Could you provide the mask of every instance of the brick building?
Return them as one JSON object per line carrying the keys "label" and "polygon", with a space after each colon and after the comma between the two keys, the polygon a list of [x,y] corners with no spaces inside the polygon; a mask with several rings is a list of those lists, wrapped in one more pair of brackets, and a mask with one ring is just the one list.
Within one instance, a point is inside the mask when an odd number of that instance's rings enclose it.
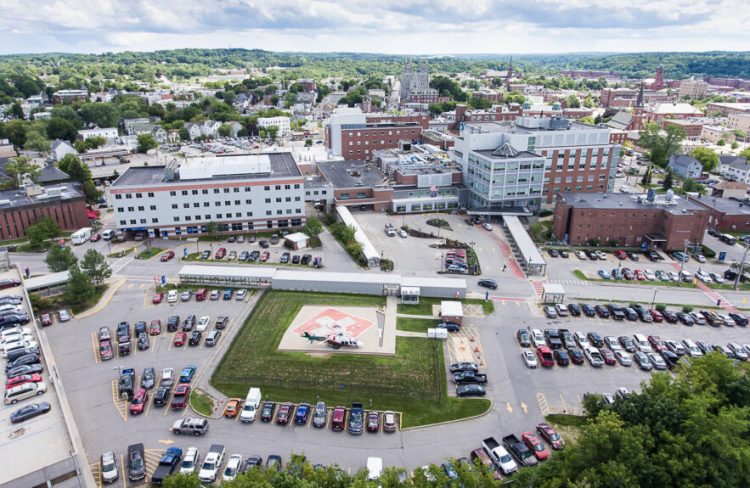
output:
{"label": "brick building", "polygon": [[690,118],[688,119],[675,119],[665,120],[663,124],[664,128],[671,126],[676,126],[680,127],[685,131],[687,139],[695,141],[700,140],[701,134],[705,121],[699,118]]}
{"label": "brick building", "polygon": [[49,217],[59,225],[61,229],[72,231],[86,226],[88,222],[84,195],[73,183],[44,187],[33,185],[24,189],[4,191],[0,192],[0,240],[14,239],[26,237],[26,231],[29,226],[34,224],[43,217]]}
{"label": "brick building", "polygon": [[709,227],[723,232],[750,232],[750,203],[732,198],[728,198],[708,197],[704,196],[700,198],[690,197],[691,201],[706,209],[709,213],[708,224]]}
{"label": "brick building", "polygon": [[608,243],[619,246],[639,247],[645,244],[650,248],[656,248],[668,250],[683,249],[685,241],[701,242],[708,224],[709,212],[703,206],[675,195],[669,200],[666,196],[658,195],[650,202],[645,195],[623,194],[600,194],[564,192],[559,194],[553,217],[553,233],[557,239],[567,242],[572,245],[584,245],[594,241],[604,245]]}

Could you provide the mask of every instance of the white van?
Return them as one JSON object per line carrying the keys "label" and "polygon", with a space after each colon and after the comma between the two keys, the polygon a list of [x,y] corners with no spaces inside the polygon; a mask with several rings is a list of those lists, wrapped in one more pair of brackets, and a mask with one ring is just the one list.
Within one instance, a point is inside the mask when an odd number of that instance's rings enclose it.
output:
{"label": "white van", "polygon": [[85,227],[75,232],[71,236],[71,242],[75,245],[79,245],[84,243],[90,239],[92,234],[92,228],[88,227]]}
{"label": "white van", "polygon": [[382,458],[376,457],[368,457],[367,462],[368,480],[377,480],[381,477],[382,473]]}
{"label": "white van", "polygon": [[101,234],[102,239],[107,241],[112,239],[115,235],[115,230],[111,229],[105,229]]}
{"label": "white van", "polygon": [[14,404],[22,400],[45,393],[47,388],[45,382],[39,382],[37,383],[27,383],[10,388],[5,391],[5,395],[4,402],[6,405],[10,404]]}
{"label": "white van", "polygon": [[250,388],[241,412],[240,415],[240,421],[246,423],[254,421],[258,410],[260,406],[261,396],[261,390],[258,388]]}
{"label": "white van", "polygon": [[167,299],[168,303],[175,303],[177,302],[178,294],[177,290],[173,290],[175,289],[169,291],[167,295]]}

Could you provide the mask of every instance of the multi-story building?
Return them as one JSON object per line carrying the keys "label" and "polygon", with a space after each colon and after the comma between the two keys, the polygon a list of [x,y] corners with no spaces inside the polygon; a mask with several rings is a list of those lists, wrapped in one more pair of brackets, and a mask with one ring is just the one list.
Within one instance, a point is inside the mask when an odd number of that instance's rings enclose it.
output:
{"label": "multi-story building", "polygon": [[280,137],[285,136],[291,132],[290,117],[279,116],[275,117],[257,118],[257,126],[260,128],[266,129],[271,126],[275,126],[278,127],[278,132],[277,136]]}
{"label": "multi-story building", "polygon": [[706,209],[709,213],[708,222],[708,226],[723,232],[741,232],[745,233],[750,232],[750,204],[744,201],[731,198],[725,198],[701,196],[701,198],[689,197],[690,201]]}
{"label": "multi-story building", "polygon": [[744,157],[731,155],[720,155],[720,161],[719,172],[724,178],[730,181],[736,181],[748,184],[750,183],[750,165]]}
{"label": "multi-story building", "polygon": [[701,110],[687,103],[659,103],[646,110],[646,121],[649,123],[656,123],[663,126],[667,119],[686,119],[703,116],[703,114]]}
{"label": "multi-story building", "polygon": [[55,104],[64,103],[68,103],[76,101],[84,101],[88,100],[89,96],[88,90],[82,89],[83,90],[71,89],[64,89],[53,93],[52,98],[52,102]]}
{"label": "multi-story building", "polygon": [[670,250],[684,248],[686,242],[701,243],[708,224],[709,212],[701,206],[693,202],[672,194],[660,195],[652,194],[653,198],[643,195],[614,193],[601,194],[562,192],[557,200],[553,218],[553,234],[559,240],[574,245],[587,245],[595,242],[602,245],[641,247],[644,243],[651,249],[656,248]]}
{"label": "multi-story building", "polygon": [[705,81],[692,79],[688,79],[680,81],[679,96],[680,99],[690,98],[691,99],[696,99],[705,97],[707,89],[709,85]]}
{"label": "multi-story building", "polygon": [[720,112],[724,116],[728,116],[732,114],[750,114],[750,103],[745,103],[719,102],[714,103],[709,103],[707,106],[707,110],[710,112]]}
{"label": "multi-story building", "polygon": [[727,127],[734,130],[738,130],[742,131],[746,133],[750,132],[750,113],[734,113],[727,116]]}
{"label": "multi-story building", "polygon": [[117,128],[103,128],[85,129],[79,130],[77,134],[77,138],[84,141],[89,138],[96,137],[101,137],[107,140],[114,139],[118,137],[118,132]]}
{"label": "multi-story building", "polygon": [[233,155],[172,160],[165,166],[129,167],[110,187],[111,204],[114,209],[115,225],[120,230],[128,232],[148,231],[152,237],[178,237],[182,235],[206,233],[208,223],[216,223],[220,232],[248,232],[301,227],[305,221],[305,199],[304,180],[290,152]]}
{"label": "multi-story building", "polygon": [[689,119],[673,119],[665,120],[663,126],[665,128],[669,126],[677,126],[681,128],[685,131],[686,137],[689,140],[696,141],[700,139],[703,128],[706,123],[706,120],[701,118],[691,118]]}
{"label": "multi-story building", "polygon": [[523,207],[534,210],[545,204],[553,204],[559,191],[599,192],[612,191],[621,147],[610,142],[610,129],[600,126],[594,126],[558,117],[518,117],[514,123],[485,123],[467,124],[460,137],[456,139],[452,152],[454,159],[462,164],[465,185],[470,193],[469,206],[494,208]]}
{"label": "multi-story building", "polygon": [[0,240],[14,239],[26,237],[28,227],[44,217],[49,217],[64,230],[76,230],[88,224],[84,196],[77,186],[71,183],[66,183],[43,187],[32,185],[16,190],[8,190],[0,192]]}
{"label": "multi-story building", "polygon": [[402,103],[418,103],[422,104],[437,103],[444,97],[440,97],[439,92],[429,86],[429,77],[427,65],[423,60],[417,69],[410,61],[406,64],[401,78],[400,97]]}
{"label": "multi-story building", "polygon": [[735,137],[735,130],[725,126],[717,125],[704,125],[701,132],[701,138],[711,143],[715,144],[722,140],[726,143],[730,143],[734,141]]}
{"label": "multi-story building", "polygon": [[397,148],[404,143],[419,142],[424,124],[428,123],[428,119],[421,116],[389,116],[385,114],[364,114],[360,109],[340,107],[333,111],[326,129],[326,144],[331,154],[353,160],[367,160],[372,159],[374,150]]}

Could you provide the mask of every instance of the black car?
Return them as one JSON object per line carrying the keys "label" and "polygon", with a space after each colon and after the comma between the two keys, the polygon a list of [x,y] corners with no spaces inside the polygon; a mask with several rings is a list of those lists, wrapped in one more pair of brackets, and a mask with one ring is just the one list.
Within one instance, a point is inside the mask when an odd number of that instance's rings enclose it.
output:
{"label": "black car", "polygon": [[275,406],[275,402],[271,401],[266,401],[263,405],[261,412],[261,421],[268,422],[272,421],[274,414]]}
{"label": "black car", "polygon": [[581,308],[578,304],[572,303],[567,306],[569,312],[571,316],[580,316],[581,314]]}
{"label": "black car", "polygon": [[566,348],[576,347],[576,343],[574,338],[568,329],[559,329],[558,331],[563,344]]}
{"label": "black car", "polygon": [[282,460],[281,456],[277,455],[269,455],[266,461],[266,469],[275,469],[277,472],[282,470]]}
{"label": "black car", "polygon": [[632,353],[636,352],[636,347],[635,343],[631,337],[627,336],[619,336],[618,340],[621,346],[628,352]]}
{"label": "black car", "polygon": [[196,325],[197,319],[196,321],[196,316],[193,314],[189,314],[185,319],[182,325],[182,330],[186,332],[193,330],[191,329]]}
{"label": "black car", "polygon": [[669,310],[663,310],[665,311],[661,312],[664,318],[667,323],[677,323],[679,320],[678,314]]}
{"label": "black car", "polygon": [[10,418],[11,423],[19,423],[43,414],[49,412],[51,408],[50,404],[45,402],[35,404],[27,405],[11,413]]}
{"label": "black car", "polygon": [[735,322],[738,326],[747,326],[748,324],[748,319],[745,315],[737,313],[729,313],[729,315]]}
{"label": "black car", "polygon": [[466,384],[457,386],[456,393],[458,397],[477,396],[485,396],[486,392],[485,388],[478,384]]}
{"label": "black car", "polygon": [[137,345],[138,349],[139,350],[144,350],[149,349],[150,345],[150,342],[149,337],[145,332],[138,335]]}
{"label": "black car", "polygon": [[118,342],[125,342],[129,341],[131,336],[130,329],[130,323],[122,321],[118,324],[117,329],[117,338]]}
{"label": "black car", "polygon": [[597,311],[595,307],[589,304],[581,304],[581,308],[583,312],[583,314],[587,316],[588,317],[594,317],[597,313]]}
{"label": "black car", "polygon": [[192,332],[191,333],[189,337],[188,344],[190,346],[197,346],[200,344],[202,337],[202,332],[197,330]]}
{"label": "black car", "polygon": [[568,348],[568,352],[570,359],[573,364],[580,365],[584,364],[584,354],[580,349],[576,347]]}
{"label": "black car", "polygon": [[626,316],[624,308],[618,305],[614,305],[610,304],[608,307],[609,312],[611,316],[614,320],[625,320]]}
{"label": "black car", "polygon": [[440,328],[445,329],[449,332],[459,332],[461,329],[460,325],[454,322],[441,322],[436,325],[436,328]]}
{"label": "black car", "polygon": [[610,313],[607,307],[603,305],[596,305],[595,308],[596,314],[601,318],[608,318],[610,317]]}
{"label": "black car", "polygon": [[27,364],[14,367],[10,369],[6,369],[6,377],[11,378],[18,376],[30,374],[39,374],[43,372],[43,368],[41,364]]}
{"label": "black car", "polygon": [[488,288],[494,290],[498,289],[497,288],[497,284],[495,280],[489,279],[482,279],[478,281],[478,286]]}
{"label": "black car", "polygon": [[458,362],[450,365],[450,372],[453,373],[463,371],[473,371],[478,372],[479,368],[477,364],[472,362]]}
{"label": "black car", "polygon": [[256,468],[261,469],[263,462],[262,457],[257,455],[252,455],[247,458],[244,463],[242,470],[243,474],[245,474],[251,469]]}
{"label": "black car", "polygon": [[458,384],[479,383],[487,383],[487,375],[485,374],[476,373],[472,371],[464,371],[453,374],[453,381]]}
{"label": "black car", "polygon": [[570,361],[568,353],[565,350],[559,349],[553,351],[554,358],[558,366],[568,366]]}
{"label": "black car", "polygon": [[144,321],[137,321],[134,327],[136,337],[137,336],[138,336],[142,333],[146,333],[147,331],[147,323]]}
{"label": "black car", "polygon": [[590,332],[586,335],[590,343],[597,348],[604,347],[604,341],[602,337],[602,336],[595,332]]}
{"label": "black car", "polygon": [[544,334],[545,338],[548,345],[551,349],[562,349],[563,345],[562,339],[558,330],[554,329],[545,329]]}
{"label": "black car", "polygon": [[624,315],[625,313],[625,318],[630,321],[636,321],[638,318],[638,314],[633,308],[629,307],[625,307],[623,310]]}
{"label": "black car", "polygon": [[738,274],[736,271],[729,269],[725,271],[723,275],[724,279],[729,281],[733,281],[737,278]]}
{"label": "black car", "polygon": [[284,252],[280,258],[280,263],[283,264],[289,263],[290,259],[290,253],[288,252]]}
{"label": "black car", "polygon": [[629,251],[626,253],[629,259],[633,261],[639,261],[639,256],[633,252],[631,251]]}
{"label": "black car", "polygon": [[662,350],[660,353],[666,363],[668,368],[672,369],[678,364],[679,360],[679,356],[676,354],[668,350]]}
{"label": "black car", "polygon": [[517,339],[521,347],[529,347],[531,346],[531,342],[530,337],[528,330],[524,329],[519,329],[516,334]]}
{"label": "black car", "polygon": [[559,257],[559,253],[558,250],[554,249],[550,249],[549,248],[548,253],[551,257]]}
{"label": "black car", "polygon": [[260,240],[259,243],[260,247],[265,249],[270,247],[268,241],[264,240]]}
{"label": "black car", "polygon": [[683,312],[679,312],[678,311],[677,316],[680,322],[684,325],[691,326],[695,324],[695,322],[693,318],[688,314]]}
{"label": "black car", "polygon": [[166,406],[169,402],[171,390],[170,387],[163,386],[158,388],[154,394],[153,401],[153,406]]}
{"label": "black car", "polygon": [[6,354],[6,359],[9,363],[23,356],[30,354],[35,354],[39,355],[40,351],[38,347],[34,346],[29,347],[25,347],[11,350]]}
{"label": "black car", "polygon": [[128,446],[128,478],[132,481],[137,481],[145,478],[146,474],[146,467],[144,457],[144,447],[142,443]]}
{"label": "black car", "polygon": [[40,358],[39,354],[32,353],[22,356],[13,361],[9,361],[6,365],[6,373],[11,370],[17,367],[27,365],[32,365],[40,363]]}
{"label": "black car", "polygon": [[249,253],[247,260],[251,262],[254,262],[258,260],[260,256],[260,252],[256,250],[255,250]]}
{"label": "black car", "polygon": [[180,321],[180,317],[177,315],[173,315],[168,318],[167,323],[167,330],[168,332],[172,332],[176,331],[179,327]]}
{"label": "black car", "polygon": [[707,354],[711,352],[713,350],[713,346],[711,343],[703,341],[696,341],[696,344],[702,352],[703,354]]}

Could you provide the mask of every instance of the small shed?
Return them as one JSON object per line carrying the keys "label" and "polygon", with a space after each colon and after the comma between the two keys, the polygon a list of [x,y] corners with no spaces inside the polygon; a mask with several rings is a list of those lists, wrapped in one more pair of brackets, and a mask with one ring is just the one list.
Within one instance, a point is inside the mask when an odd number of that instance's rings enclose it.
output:
{"label": "small shed", "polygon": [[400,303],[405,304],[419,304],[420,294],[420,288],[413,286],[401,286],[400,289],[401,299]]}
{"label": "small shed", "polygon": [[299,250],[307,247],[309,237],[305,234],[301,232],[289,234],[285,237],[285,247],[289,248],[293,250]]}
{"label": "small shed", "polygon": [[564,288],[561,284],[545,283],[543,287],[542,303],[563,303],[565,293]]}
{"label": "small shed", "polygon": [[454,301],[442,300],[441,303],[441,313],[440,313],[442,320],[447,321],[454,322],[460,325],[462,324],[463,314],[463,310],[461,301]]}

